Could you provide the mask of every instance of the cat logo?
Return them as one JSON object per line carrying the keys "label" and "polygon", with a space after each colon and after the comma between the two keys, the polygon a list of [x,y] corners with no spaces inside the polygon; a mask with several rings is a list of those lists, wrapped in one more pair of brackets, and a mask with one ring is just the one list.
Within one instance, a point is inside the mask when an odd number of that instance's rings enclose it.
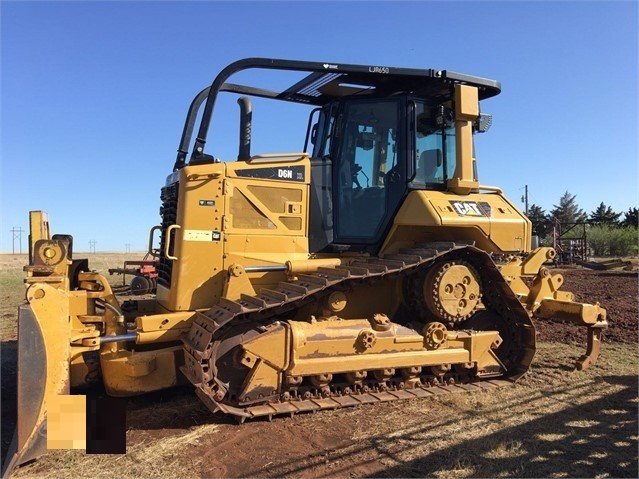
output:
{"label": "cat logo", "polygon": [[490,205],[471,201],[451,201],[450,203],[459,216],[490,216]]}

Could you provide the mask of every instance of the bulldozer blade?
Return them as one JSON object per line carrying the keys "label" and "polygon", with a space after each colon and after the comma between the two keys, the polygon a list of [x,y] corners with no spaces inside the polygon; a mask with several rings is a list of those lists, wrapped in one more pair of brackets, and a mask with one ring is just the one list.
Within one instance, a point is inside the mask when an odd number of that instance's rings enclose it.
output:
{"label": "bulldozer blade", "polygon": [[2,468],[2,477],[8,477],[14,468],[36,458],[47,451],[47,432],[46,397],[50,394],[68,394],[69,388],[68,363],[64,354],[65,348],[60,346],[60,338],[58,338],[58,346],[52,346],[46,339],[52,340],[41,327],[34,312],[29,304],[24,304],[19,307],[18,328],[17,392],[17,413],[16,428]]}

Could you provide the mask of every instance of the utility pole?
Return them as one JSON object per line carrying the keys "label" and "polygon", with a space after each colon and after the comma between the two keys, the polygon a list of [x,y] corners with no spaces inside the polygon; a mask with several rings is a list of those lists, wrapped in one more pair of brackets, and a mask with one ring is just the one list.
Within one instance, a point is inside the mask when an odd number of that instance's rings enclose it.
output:
{"label": "utility pole", "polygon": [[528,201],[528,187],[526,184],[524,187],[525,192],[521,199],[522,203],[525,203],[525,214],[528,215],[528,206],[529,208]]}
{"label": "utility pole", "polygon": [[22,254],[21,244],[22,234],[24,230],[20,227],[20,228],[13,227],[10,231],[12,232],[12,254],[15,254],[15,240],[18,239],[19,245],[19,253]]}
{"label": "utility pole", "polygon": [[130,253],[130,243],[126,243],[125,245],[125,249],[126,253]]}
{"label": "utility pole", "polygon": [[90,248],[90,252],[95,253],[95,244],[98,242],[95,240],[90,240],[89,242]]}

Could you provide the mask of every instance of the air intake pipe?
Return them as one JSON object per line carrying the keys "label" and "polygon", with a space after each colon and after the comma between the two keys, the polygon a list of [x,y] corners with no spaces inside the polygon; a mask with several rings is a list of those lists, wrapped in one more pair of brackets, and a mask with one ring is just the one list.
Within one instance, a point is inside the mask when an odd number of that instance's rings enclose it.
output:
{"label": "air intake pipe", "polygon": [[240,121],[239,144],[239,150],[237,160],[240,161],[245,161],[250,159],[251,141],[252,110],[250,98],[243,96],[238,99],[237,101],[240,107]]}

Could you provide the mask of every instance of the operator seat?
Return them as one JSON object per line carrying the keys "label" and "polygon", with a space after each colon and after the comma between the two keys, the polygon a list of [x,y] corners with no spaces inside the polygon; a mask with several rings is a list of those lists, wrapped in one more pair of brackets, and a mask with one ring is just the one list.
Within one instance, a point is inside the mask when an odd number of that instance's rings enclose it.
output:
{"label": "operator seat", "polygon": [[442,165],[442,151],[439,149],[430,149],[421,153],[418,164],[417,177],[418,178],[426,183],[434,182],[439,169]]}

